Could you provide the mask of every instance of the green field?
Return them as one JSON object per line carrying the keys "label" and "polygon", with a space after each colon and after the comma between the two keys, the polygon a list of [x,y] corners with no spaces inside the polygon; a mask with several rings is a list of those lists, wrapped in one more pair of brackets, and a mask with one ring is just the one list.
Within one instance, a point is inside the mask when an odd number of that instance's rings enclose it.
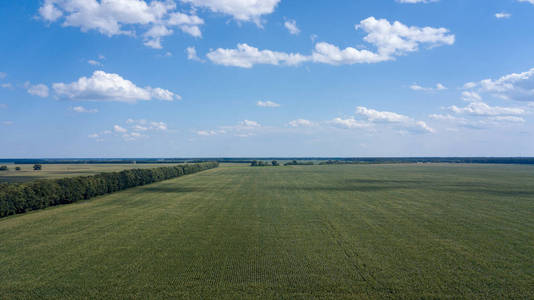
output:
{"label": "green field", "polygon": [[[0,171],[0,182],[26,182],[41,179],[52,179],[77,176],[86,176],[93,175],[104,172],[113,172],[127,169],[152,168],[167,166],[174,164],[42,164],[42,170],[38,171],[33,171],[33,164],[0,164],[8,166],[9,170],[7,171]],[[16,167],[21,167],[20,171],[15,170]]]}
{"label": "green field", "polygon": [[366,165],[267,167],[225,166],[215,169],[76,203],[0,219],[0,299],[51,298],[104,298],[108,299],[197,298],[470,298],[534,298],[534,166],[460,165],[413,165]]}

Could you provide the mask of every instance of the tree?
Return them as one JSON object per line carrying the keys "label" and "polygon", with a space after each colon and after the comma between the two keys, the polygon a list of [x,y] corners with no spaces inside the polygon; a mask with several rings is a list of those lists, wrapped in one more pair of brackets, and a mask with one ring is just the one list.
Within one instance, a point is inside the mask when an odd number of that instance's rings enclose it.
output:
{"label": "tree", "polygon": [[33,169],[36,171],[42,170],[42,165],[40,164],[34,164]]}
{"label": "tree", "polygon": [[258,166],[258,162],[255,160],[253,161],[252,161],[250,166]]}
{"label": "tree", "polygon": [[16,167],[15,169],[16,171],[20,171],[21,169],[21,167]]}
{"label": "tree", "polygon": [[0,171],[7,171],[8,169],[8,167],[4,165],[2,166],[0,166]]}
{"label": "tree", "polygon": [[279,166],[279,165],[278,161],[274,160],[272,162],[272,166]]}

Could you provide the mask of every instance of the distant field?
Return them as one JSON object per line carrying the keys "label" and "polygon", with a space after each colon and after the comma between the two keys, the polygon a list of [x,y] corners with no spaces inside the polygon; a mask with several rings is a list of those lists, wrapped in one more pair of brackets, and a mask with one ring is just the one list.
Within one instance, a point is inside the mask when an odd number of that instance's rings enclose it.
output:
{"label": "distant field", "polygon": [[139,299],[156,298],[393,298],[460,298],[471,299],[534,298],[534,166],[484,165],[357,165],[269,167],[224,166],[200,173],[132,189],[87,201],[0,219],[0,298],[11,299],[42,298],[54,299],[73,298]]}
{"label": "distant field", "polygon": [[[42,164],[43,169],[40,171],[33,171],[33,164],[0,164],[1,165],[7,165],[10,169],[7,171],[0,171],[0,182],[24,182],[41,179],[59,178],[77,176],[85,176],[92,175],[103,172],[107,172],[120,171],[125,169],[140,168],[154,168],[172,164]],[[21,167],[20,171],[15,170],[16,167]]]}

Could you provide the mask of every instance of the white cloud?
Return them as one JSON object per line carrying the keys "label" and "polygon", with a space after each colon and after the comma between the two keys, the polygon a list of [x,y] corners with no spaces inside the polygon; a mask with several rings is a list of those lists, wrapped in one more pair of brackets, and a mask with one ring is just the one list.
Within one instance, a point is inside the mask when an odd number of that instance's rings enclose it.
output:
{"label": "white cloud", "polygon": [[363,121],[357,120],[353,117],[347,118],[345,119],[337,117],[331,121],[330,120],[330,124],[341,127],[350,129],[363,128],[369,128],[372,124]]}
{"label": "white cloud", "polygon": [[6,104],[0,103],[0,109],[7,109],[8,107],[8,105]]}
{"label": "white cloud", "polygon": [[269,107],[271,108],[280,107],[280,104],[270,101],[261,101],[261,100],[257,102],[256,105],[260,107]]}
{"label": "white cloud", "polygon": [[1,123],[5,126],[10,126],[14,124],[14,122],[12,121],[4,121]]}
{"label": "white cloud", "polygon": [[107,36],[120,35],[136,36],[136,29],[143,29],[149,27],[151,28],[143,34],[145,45],[155,48],[161,48],[161,38],[174,32],[167,27],[177,27],[182,31],[195,37],[201,37],[200,25],[205,22],[197,16],[184,14],[176,11],[176,4],[172,1],[152,1],[148,3],[144,0],[106,0],[102,1],[90,0],[45,0],[43,4],[39,9],[39,13],[45,21],[54,22],[63,19],[62,26],[78,27],[84,32],[91,30],[95,30]]}
{"label": "white cloud", "polygon": [[3,72],[0,72],[0,80],[2,80],[6,78],[7,77],[7,73]]}
{"label": "white cloud", "polygon": [[520,2],[527,2],[533,4],[534,4],[534,0],[517,0]]}
{"label": "white cloud", "polygon": [[76,106],[71,109],[75,112],[82,113],[94,113],[98,112],[98,109],[88,109],[82,106]]}
{"label": "white cloud", "polygon": [[7,88],[9,89],[13,87],[14,86],[10,83],[4,83],[0,84],[0,86],[3,88]]}
{"label": "white cloud", "polygon": [[503,12],[499,12],[501,13],[496,13],[495,16],[497,19],[506,19],[511,17],[511,14]]}
{"label": "white cloud", "polygon": [[25,85],[26,89],[27,87],[27,92],[32,95],[38,96],[44,98],[48,97],[49,93],[49,87],[43,84],[32,85],[28,82],[26,82]]}
{"label": "white cloud", "polygon": [[135,131],[147,131],[148,129],[148,127],[137,124],[135,125],[134,125],[132,129]]}
{"label": "white cloud", "polygon": [[284,22],[284,25],[287,30],[288,30],[290,34],[294,35],[298,35],[300,33],[300,29],[298,28],[295,20],[288,20]]}
{"label": "white cloud", "polygon": [[370,17],[360,22],[360,24],[356,25],[356,29],[361,29],[369,34],[363,39],[377,47],[377,53],[381,56],[391,59],[395,56],[402,55],[411,52],[417,51],[421,43],[430,47],[434,47],[442,45],[452,45],[455,41],[455,36],[449,33],[449,29],[442,28],[407,26],[397,21],[391,23],[385,19],[377,19]]}
{"label": "white cloud", "polygon": [[321,42],[316,44],[312,55],[312,59],[314,62],[323,63],[334,65],[351,64],[372,63],[376,63],[388,60],[388,58],[368,50],[359,50],[352,47],[348,47],[342,50],[338,47],[334,45],[325,42]]}
{"label": "white cloud", "polygon": [[166,131],[168,128],[166,123],[162,122],[150,122],[150,125],[149,129],[154,130],[162,131]]}
{"label": "white cloud", "polygon": [[199,130],[201,131],[196,131],[197,135],[204,136],[211,136],[218,135],[219,133],[218,131],[212,130]]}
{"label": "white cloud", "polygon": [[434,120],[443,121],[456,121],[460,118],[451,115],[449,114],[445,115],[439,114],[432,114],[428,116]]}
{"label": "white cloud", "polygon": [[252,21],[259,25],[262,23],[260,19],[262,15],[271,14],[274,10],[280,0],[182,0],[182,2],[190,3],[196,7],[201,7],[210,9],[211,11],[230,15],[236,20],[241,21]]}
{"label": "white cloud", "polygon": [[94,60],[88,60],[88,62],[90,65],[97,66],[102,66],[102,63],[98,61]]}
{"label": "white cloud", "polygon": [[156,99],[170,101],[176,99],[180,99],[180,96],[170,91],[164,89],[148,87],[142,88],[137,86],[130,81],[123,78],[119,75],[102,71],[95,71],[91,77],[81,77],[76,82],[68,83],[54,83],[53,88],[56,94],[61,98],[65,98],[73,100],[104,101],[108,101],[127,102],[132,103],[138,100],[146,100]]}
{"label": "white cloud", "polygon": [[241,122],[240,121],[240,126],[244,128],[257,128],[262,126],[257,122],[255,121],[245,120]]}
{"label": "white cloud", "polygon": [[289,65],[297,65],[309,59],[301,54],[291,54],[280,52],[276,52],[269,50],[260,50],[257,48],[244,44],[238,44],[236,49],[225,49],[219,48],[207,54],[207,58],[214,63],[227,66],[232,66],[246,68],[251,68],[254,64]]}
{"label": "white cloud", "polygon": [[259,130],[263,127],[258,122],[249,120],[243,120],[236,125],[230,126],[221,126],[217,129],[207,130],[200,130],[196,131],[196,134],[202,136],[210,136],[231,134],[235,136],[242,137],[249,137],[255,135],[255,131]]}
{"label": "white cloud", "polygon": [[392,112],[383,111],[379,111],[359,106],[356,110],[356,114],[364,116],[371,122],[381,122],[398,123],[402,123],[407,122],[411,120],[409,117],[399,114]]}
{"label": "white cloud", "polygon": [[427,92],[434,91],[439,91],[448,89],[442,84],[441,83],[437,83],[435,87],[424,87],[417,84],[414,84],[410,86],[410,90],[411,89],[415,91],[429,91]]}
{"label": "white cloud", "polygon": [[324,42],[317,43],[311,55],[307,56],[297,53],[287,53],[268,50],[260,50],[246,44],[238,44],[236,49],[226,49],[220,48],[208,53],[207,57],[214,63],[223,65],[250,68],[256,64],[287,65],[297,65],[309,61],[335,65],[367,63],[376,63],[395,59],[396,56],[404,55],[408,53],[418,51],[420,45],[425,45],[431,48],[443,45],[453,45],[456,37],[449,33],[449,29],[441,28],[407,26],[397,21],[391,23],[385,19],[377,19],[370,17],[360,22],[355,28],[361,29],[368,34],[363,39],[376,47],[376,52],[365,49],[361,50],[351,47],[343,49],[331,44]]}
{"label": "white cloud", "polygon": [[478,93],[471,91],[466,91],[462,92],[462,100],[469,102],[474,102],[481,101],[482,99],[482,98]]}
{"label": "white cloud", "polygon": [[93,139],[97,139],[101,136],[99,134],[95,133],[88,135],[89,138]]}
{"label": "white cloud", "polygon": [[470,89],[476,89],[477,92],[482,93],[490,93],[498,97],[509,100],[524,101],[530,102],[534,100],[534,67],[526,72],[509,74],[495,80],[491,79],[487,79],[477,82],[470,82],[465,84],[463,88]]}
{"label": "white cloud", "polygon": [[453,105],[449,109],[454,112],[460,114],[466,114],[482,116],[487,116],[510,115],[521,115],[525,114],[525,110],[521,108],[503,107],[495,106],[491,106],[483,102],[479,101],[477,102],[473,102],[469,103],[466,107],[461,108]]}
{"label": "white cloud", "polygon": [[204,24],[204,20],[195,15],[189,15],[181,13],[171,13],[168,21],[168,25],[176,26],[185,33],[197,38],[202,36],[202,34],[199,26]]}
{"label": "white cloud", "polygon": [[173,30],[169,29],[165,26],[160,24],[156,25],[155,25],[143,35],[145,39],[144,45],[155,49],[159,49],[163,48],[161,44],[161,38],[165,36],[171,35],[173,32]]}
{"label": "white cloud", "polygon": [[43,5],[39,9],[39,13],[44,20],[52,22],[56,21],[59,18],[63,15],[62,11],[56,8],[55,3],[55,1],[46,0]]}
{"label": "white cloud", "polygon": [[134,120],[136,119],[127,119],[126,124],[130,125],[132,131],[146,131],[150,130],[159,131],[166,131],[168,128],[166,123],[164,122],[148,121],[144,119]]}
{"label": "white cloud", "polygon": [[520,124],[526,122],[522,117],[514,116],[490,116],[483,119],[471,120],[465,119],[467,118],[453,116],[449,114],[445,115],[439,114],[433,114],[428,116],[437,121],[449,123],[459,126],[471,129],[484,129],[494,127],[502,127],[503,125],[516,124]]}
{"label": "white cloud", "polygon": [[501,121],[516,123],[524,123],[525,121],[525,119],[521,117],[513,116],[498,116],[494,117],[491,117],[490,120]]}
{"label": "white cloud", "polygon": [[198,61],[200,62],[204,62],[204,60],[199,57],[198,56],[195,47],[188,47],[186,48],[187,58],[190,60]]}
{"label": "white cloud", "polygon": [[311,127],[315,125],[316,124],[308,120],[304,119],[297,119],[289,122],[288,125],[292,127]]}
{"label": "white cloud", "polygon": [[118,125],[114,125],[113,128],[114,131],[120,133],[126,133],[128,130],[123,127],[122,127]]}
{"label": "white cloud", "polygon": [[428,126],[425,122],[421,121],[417,121],[410,117],[396,113],[392,112],[384,111],[379,111],[360,106],[356,108],[356,114],[365,117],[367,121],[372,123],[395,124],[399,125],[405,128],[414,131],[420,131],[432,133],[434,132],[434,129]]}

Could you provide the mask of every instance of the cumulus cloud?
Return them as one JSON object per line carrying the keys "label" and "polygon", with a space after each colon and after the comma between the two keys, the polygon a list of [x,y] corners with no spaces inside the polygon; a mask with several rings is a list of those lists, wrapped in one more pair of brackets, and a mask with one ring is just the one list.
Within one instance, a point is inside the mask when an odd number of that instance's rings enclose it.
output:
{"label": "cumulus cloud", "polygon": [[511,14],[503,12],[499,12],[501,13],[496,13],[495,16],[497,19],[506,19],[511,17]]}
{"label": "cumulus cloud", "polygon": [[182,0],[182,2],[189,3],[195,7],[206,8],[214,12],[230,15],[237,21],[250,21],[254,22],[258,25],[261,25],[261,16],[269,14],[273,12],[280,0]]}
{"label": "cumulus cloud", "polygon": [[260,107],[269,107],[271,108],[280,107],[280,104],[270,101],[261,101],[261,100],[257,102],[256,105]]}
{"label": "cumulus cloud", "polygon": [[80,77],[77,81],[70,83],[54,83],[53,88],[58,97],[74,100],[99,101],[108,101],[127,102],[132,103],[141,100],[147,101],[154,99],[169,101],[176,99],[180,99],[180,96],[168,90],[160,88],[144,87],[146,88],[139,87],[130,81],[121,77],[119,74],[107,73],[103,71],[95,71],[91,77]]}
{"label": "cumulus cloud", "polygon": [[200,130],[196,132],[198,134],[196,135],[205,136],[213,136],[218,134],[218,131],[212,130]]}
{"label": "cumulus cloud", "polygon": [[138,119],[140,120],[132,119],[128,119],[126,122],[130,127],[131,130],[136,131],[166,131],[168,128],[166,123],[164,122],[148,121],[144,119]]}
{"label": "cumulus cloud", "polygon": [[257,128],[262,126],[257,122],[255,121],[245,120],[240,122],[240,127],[245,128]]}
{"label": "cumulus cloud", "polygon": [[304,119],[297,119],[289,122],[288,125],[292,127],[311,127],[315,125],[316,124],[308,120]]}
{"label": "cumulus cloud", "polygon": [[122,127],[119,125],[114,125],[113,128],[114,131],[120,133],[126,133],[128,130],[123,127]]}
{"label": "cumulus cloud", "polygon": [[3,83],[1,84],[0,85],[3,89],[4,88],[10,89],[14,86],[10,83]]}
{"label": "cumulus cloud", "polygon": [[201,37],[200,25],[205,21],[194,15],[187,15],[176,11],[176,4],[172,1],[152,1],[148,3],[144,0],[107,0],[103,1],[89,0],[84,1],[74,0],[45,0],[43,4],[39,9],[39,13],[42,19],[49,22],[55,22],[62,19],[62,26],[78,27],[84,32],[91,30],[95,30],[107,36],[120,35],[136,36],[136,29],[143,29],[149,27],[151,28],[143,34],[145,45],[155,48],[161,48],[161,38],[174,32],[168,27],[177,27],[182,31],[195,37]]}
{"label": "cumulus cloud", "polygon": [[439,91],[448,89],[442,84],[441,83],[437,83],[435,87],[424,87],[417,84],[414,84],[410,86],[410,90],[411,89],[415,91]]}
{"label": "cumulus cloud", "polygon": [[198,61],[200,62],[204,62],[204,60],[200,58],[197,54],[195,47],[188,47],[186,48],[187,58],[190,60]]}
{"label": "cumulus cloud", "polygon": [[300,54],[277,52],[269,50],[260,50],[257,48],[244,44],[238,44],[236,49],[227,49],[219,48],[207,54],[207,58],[214,63],[226,66],[230,66],[246,68],[250,68],[257,64],[286,65],[297,65],[309,59],[306,57]]}
{"label": "cumulus cloud", "polygon": [[236,125],[230,126],[221,126],[217,129],[201,130],[196,131],[196,134],[202,136],[228,135],[228,134],[239,137],[247,137],[254,136],[256,131],[262,128],[261,124],[255,121],[249,120],[243,120]]}
{"label": "cumulus cloud", "polygon": [[531,4],[534,4],[534,0],[517,0],[520,2],[527,2]]}
{"label": "cumulus cloud", "polygon": [[89,135],[88,137],[95,140],[100,141],[104,141],[106,137],[109,138],[119,138],[125,141],[133,141],[137,140],[141,138],[149,138],[151,133],[158,132],[164,132],[168,130],[168,126],[165,122],[157,121],[148,121],[144,119],[128,119],[125,123],[125,125],[114,125],[111,130],[105,130],[98,133],[94,133]]}
{"label": "cumulus cloud", "polygon": [[472,91],[463,91],[462,94],[462,100],[469,102],[480,101],[482,100],[481,96],[477,93]]}
{"label": "cumulus cloud", "polygon": [[73,111],[79,113],[97,113],[98,111],[98,109],[89,109],[82,106],[76,106],[72,108]]}
{"label": "cumulus cloud", "polygon": [[476,102],[470,102],[467,106],[463,107],[458,107],[454,105],[450,107],[450,110],[456,113],[461,114],[466,114],[482,116],[488,116],[511,115],[521,115],[525,114],[525,110],[521,108],[491,106],[483,102],[480,101]]}
{"label": "cumulus cloud", "polygon": [[256,64],[287,65],[297,65],[308,61],[336,65],[370,63],[375,63],[392,60],[396,57],[412,52],[418,51],[420,46],[424,45],[430,48],[445,45],[452,45],[455,41],[455,36],[449,33],[449,29],[441,28],[407,26],[397,21],[391,23],[385,19],[376,19],[370,16],[355,26],[357,30],[361,29],[368,34],[363,39],[375,47],[376,51],[349,47],[342,49],[335,45],[324,42],[317,43],[311,55],[304,55],[297,53],[287,53],[268,50],[262,50],[246,44],[238,44],[236,49],[226,49],[220,48],[208,53],[207,57],[214,63],[223,65],[250,68]]}
{"label": "cumulus cloud", "polygon": [[477,82],[469,82],[464,85],[464,89],[473,89],[479,93],[489,93],[503,99],[530,102],[534,101],[534,68],[533,68],[525,72],[508,74],[497,79],[487,79]]}
{"label": "cumulus cloud", "polygon": [[49,89],[47,85],[43,84],[39,84],[33,85],[28,82],[25,83],[25,89],[26,87],[28,93],[32,95],[37,96],[44,98],[48,97],[49,95]]}
{"label": "cumulus cloud", "polygon": [[524,118],[516,116],[491,116],[481,119],[477,119],[473,120],[462,117],[453,116],[449,114],[444,115],[442,114],[432,114],[428,116],[437,121],[446,123],[466,128],[479,130],[494,127],[501,127],[504,125],[516,124],[520,124],[525,122]]}
{"label": "cumulus cloud", "polygon": [[294,35],[298,35],[300,33],[300,29],[298,28],[295,20],[288,20],[284,22],[284,27],[288,30],[290,34]]}
{"label": "cumulus cloud", "polygon": [[368,122],[362,121],[361,120],[357,120],[353,117],[343,119],[343,118],[338,117],[329,122],[331,123],[330,124],[341,127],[351,129],[368,128],[372,125]]}
{"label": "cumulus cloud", "polygon": [[379,111],[360,106],[356,108],[356,114],[366,118],[368,122],[375,123],[390,124],[399,125],[407,129],[414,131],[421,131],[430,133],[434,133],[434,129],[428,126],[425,122],[421,121],[417,121],[410,117],[400,114],[392,112],[384,111]]}
{"label": "cumulus cloud", "polygon": [[374,122],[380,122],[399,123],[403,123],[412,119],[408,117],[400,114],[392,112],[383,111],[379,111],[359,106],[356,110],[356,114],[366,117],[369,121]]}
{"label": "cumulus cloud", "polygon": [[97,66],[102,66],[102,63],[98,61],[94,60],[88,60],[88,62],[90,65]]}

